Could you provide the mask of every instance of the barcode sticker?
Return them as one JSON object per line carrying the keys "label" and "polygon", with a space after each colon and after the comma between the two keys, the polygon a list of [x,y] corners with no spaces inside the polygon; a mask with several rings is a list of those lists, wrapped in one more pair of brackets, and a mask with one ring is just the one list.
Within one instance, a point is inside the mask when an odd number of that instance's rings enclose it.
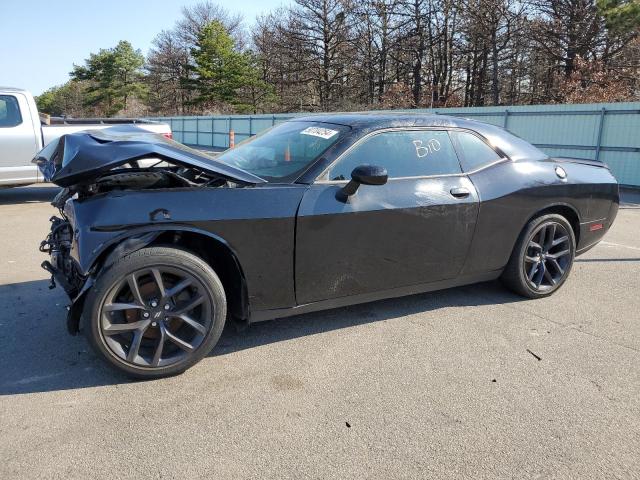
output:
{"label": "barcode sticker", "polygon": [[338,133],[338,131],[319,127],[308,127],[299,133],[305,135],[309,135],[319,137],[324,139],[328,139],[332,137]]}

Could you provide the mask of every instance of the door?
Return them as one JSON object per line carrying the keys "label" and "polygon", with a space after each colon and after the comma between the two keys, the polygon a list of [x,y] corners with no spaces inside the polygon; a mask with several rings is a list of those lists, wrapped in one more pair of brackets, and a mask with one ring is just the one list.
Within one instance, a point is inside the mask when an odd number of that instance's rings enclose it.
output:
{"label": "door", "polygon": [[37,167],[30,162],[37,152],[38,144],[35,131],[29,113],[26,97],[21,94],[0,94],[0,184],[17,184],[35,182],[37,178]]}
{"label": "door", "polygon": [[[300,304],[353,295],[370,293],[453,278],[460,272],[469,249],[478,212],[478,197],[472,183],[461,171],[459,162],[447,131],[441,130],[406,130],[382,132],[364,139],[335,162],[305,194],[299,209],[296,231],[296,300]],[[356,194],[344,201],[336,195],[350,177],[350,172],[361,163],[386,167],[389,177],[388,183],[380,186],[361,185]]]}

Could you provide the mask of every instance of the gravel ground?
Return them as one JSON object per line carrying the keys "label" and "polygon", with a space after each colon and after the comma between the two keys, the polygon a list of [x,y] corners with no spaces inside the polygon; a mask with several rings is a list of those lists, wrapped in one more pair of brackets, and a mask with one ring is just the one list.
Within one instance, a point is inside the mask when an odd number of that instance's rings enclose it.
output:
{"label": "gravel ground", "polygon": [[556,296],[529,302],[507,292],[496,282],[356,306],[254,325],[244,334],[228,328],[212,354],[182,376],[153,382],[130,382],[102,366],[82,338],[67,335],[64,325],[66,299],[60,289],[49,290],[46,272],[38,267],[44,256],[36,250],[54,212],[47,202],[56,190],[46,186],[0,191],[0,215],[3,235],[0,268],[0,478],[366,478],[640,478],[640,210],[633,202],[625,206],[604,242],[577,260],[570,279]]}

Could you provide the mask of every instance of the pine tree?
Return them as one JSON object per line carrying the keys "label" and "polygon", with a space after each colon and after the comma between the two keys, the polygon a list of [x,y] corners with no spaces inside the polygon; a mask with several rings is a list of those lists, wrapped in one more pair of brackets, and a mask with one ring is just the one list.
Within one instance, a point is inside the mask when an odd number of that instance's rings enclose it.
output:
{"label": "pine tree", "polygon": [[234,41],[220,21],[212,21],[204,26],[198,34],[198,39],[196,45],[191,51],[194,62],[193,70],[197,77],[192,82],[198,94],[193,103],[214,106],[219,106],[226,103],[235,106],[241,106],[243,102],[239,90],[249,85],[252,80],[252,65],[247,55],[235,50]]}
{"label": "pine tree", "polygon": [[83,80],[89,82],[86,98],[86,105],[100,106],[106,115],[114,115],[122,110],[126,110],[131,97],[143,97],[146,90],[144,85],[142,68],[145,60],[141,52],[134,49],[128,41],[120,41],[116,47],[109,49],[102,49],[96,54],[91,53],[84,66],[75,65],[70,75],[73,80]]}

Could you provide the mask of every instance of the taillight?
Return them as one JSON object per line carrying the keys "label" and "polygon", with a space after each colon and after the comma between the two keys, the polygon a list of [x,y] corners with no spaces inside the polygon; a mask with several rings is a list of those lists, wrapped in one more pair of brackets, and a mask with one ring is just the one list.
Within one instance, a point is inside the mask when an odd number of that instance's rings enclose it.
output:
{"label": "taillight", "polygon": [[167,132],[169,133],[165,133],[161,134],[166,138],[169,139],[173,139],[173,137],[172,132]]}

